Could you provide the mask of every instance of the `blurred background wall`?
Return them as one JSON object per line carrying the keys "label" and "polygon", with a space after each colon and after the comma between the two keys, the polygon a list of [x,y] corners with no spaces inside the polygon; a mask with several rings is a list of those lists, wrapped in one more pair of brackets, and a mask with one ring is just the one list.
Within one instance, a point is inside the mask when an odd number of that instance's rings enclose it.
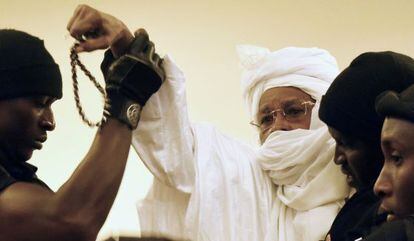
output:
{"label": "blurred background wall", "polygon": [[[70,76],[69,49],[74,40],[66,32],[66,25],[78,3],[85,3],[122,19],[132,31],[141,27],[146,28],[155,44],[159,53],[172,55],[187,76],[187,96],[190,116],[193,121],[210,121],[228,134],[250,143],[256,144],[255,132],[249,125],[249,120],[245,111],[240,93],[239,77],[241,72],[235,50],[236,44],[255,44],[275,50],[286,46],[317,47],[325,48],[336,57],[341,69],[347,66],[352,59],[362,52],[371,51],[392,50],[414,56],[414,1],[332,0],[295,1],[281,0],[207,0],[203,1],[191,0],[118,0],[84,1],[64,0],[46,1],[0,0],[0,28],[13,28],[26,31],[45,40],[46,45],[61,68],[64,82],[64,98],[54,105],[57,129],[49,135],[49,140],[42,151],[35,153],[31,162],[39,167],[38,175],[55,190],[68,178],[87,151],[92,141],[95,131],[82,124],[77,114],[74,103]],[[109,217],[101,232],[100,237],[115,233],[139,233],[139,227],[135,204],[137,200],[144,197],[152,181],[152,176],[140,161],[135,152],[131,151],[123,182],[117,198]],[[94,119],[99,119],[102,107],[100,97],[85,78],[81,78],[81,97],[87,111]],[[99,67],[103,51],[98,51],[93,53],[81,55],[81,59],[95,75],[101,78]]]}

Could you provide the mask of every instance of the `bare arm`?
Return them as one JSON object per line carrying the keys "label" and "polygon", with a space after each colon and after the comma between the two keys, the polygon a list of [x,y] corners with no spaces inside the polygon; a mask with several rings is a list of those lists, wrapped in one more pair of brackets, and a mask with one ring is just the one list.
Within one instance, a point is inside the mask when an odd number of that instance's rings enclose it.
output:
{"label": "bare arm", "polygon": [[131,141],[131,129],[115,120],[109,120],[107,124],[98,131],[94,141],[87,155],[67,182],[55,193],[51,192],[40,186],[22,182],[15,183],[1,193],[0,198],[0,234],[1,240],[95,240],[97,233],[104,222],[116,196],[124,171]]}

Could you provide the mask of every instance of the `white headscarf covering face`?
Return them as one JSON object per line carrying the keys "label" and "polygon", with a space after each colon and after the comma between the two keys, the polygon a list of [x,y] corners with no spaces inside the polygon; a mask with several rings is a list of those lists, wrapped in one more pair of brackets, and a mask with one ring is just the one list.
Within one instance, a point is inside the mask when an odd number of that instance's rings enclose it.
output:
{"label": "white headscarf covering face", "polygon": [[[275,131],[269,135],[257,152],[257,160],[263,170],[266,171],[277,188],[277,195],[272,212],[273,219],[270,224],[273,231],[266,240],[272,240],[273,236],[280,240],[321,240],[327,232],[339,209],[335,203],[343,201],[349,194],[349,189],[344,176],[332,160],[335,149],[335,143],[330,136],[326,126],[318,118],[319,104],[322,96],[338,73],[337,61],[326,50],[315,48],[303,48],[289,47],[273,52],[261,47],[242,45],[237,47],[244,70],[242,77],[243,96],[251,119],[257,122],[257,115],[261,96],[266,90],[276,87],[295,87],[300,89],[311,96],[316,102],[312,110],[311,125],[309,130],[300,129],[289,131]],[[324,191],[320,192],[322,186]]]}
{"label": "white headscarf covering face", "polygon": [[300,89],[316,100],[316,105],[313,109],[312,113],[311,130],[322,126],[317,114],[321,97],[326,91],[332,81],[338,73],[338,67],[335,59],[328,51],[317,48],[305,48],[289,47],[273,52],[265,48],[249,45],[238,45],[237,49],[244,71],[241,81],[243,96],[251,119],[257,122],[256,117],[258,111],[260,99],[263,93],[270,88],[279,87],[295,87]]}

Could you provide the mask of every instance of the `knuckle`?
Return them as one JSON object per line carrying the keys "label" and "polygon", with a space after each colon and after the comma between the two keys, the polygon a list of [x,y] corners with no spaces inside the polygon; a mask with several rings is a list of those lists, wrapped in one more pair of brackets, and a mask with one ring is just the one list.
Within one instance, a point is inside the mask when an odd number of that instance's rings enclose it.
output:
{"label": "knuckle", "polygon": [[86,4],[80,4],[79,7],[80,10],[86,10],[92,8]]}
{"label": "knuckle", "polygon": [[83,51],[88,52],[89,52],[93,51],[93,47],[89,44],[83,44],[81,47]]}

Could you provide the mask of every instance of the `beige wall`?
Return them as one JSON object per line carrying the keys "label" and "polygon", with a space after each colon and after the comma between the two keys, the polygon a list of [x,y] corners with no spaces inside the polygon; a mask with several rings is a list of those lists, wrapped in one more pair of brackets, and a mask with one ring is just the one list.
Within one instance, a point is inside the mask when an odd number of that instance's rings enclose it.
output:
{"label": "beige wall", "polygon": [[[414,56],[414,1],[363,1],[359,0],[339,1],[277,1],[241,0],[237,1],[223,0],[200,1],[192,0],[151,0],[133,1],[120,0],[116,1],[82,1],[124,20],[131,30],[141,27],[146,28],[161,54],[170,53],[182,68],[187,76],[187,92],[190,115],[193,120],[202,120],[212,122],[229,134],[249,142],[254,142],[254,133],[247,123],[249,122],[241,101],[239,82],[240,71],[234,45],[242,43],[256,44],[268,47],[273,50],[287,46],[317,46],[329,50],[337,59],[342,70],[355,56],[364,51],[394,50]],[[61,67],[64,80],[64,98],[54,105],[58,126],[41,152],[36,152],[32,162],[40,167],[39,175],[56,190],[69,176],[89,147],[95,131],[84,126],[77,115],[73,99],[68,58],[68,50],[73,41],[67,34],[65,27],[68,20],[79,1],[54,1],[38,0],[34,1],[0,0],[0,27],[9,27],[27,31],[44,39],[48,48]],[[138,231],[138,224],[134,202],[145,195],[151,180],[151,176],[139,161],[135,153],[131,152],[130,158],[122,187],[112,213],[103,229],[102,234],[121,231]],[[86,84],[81,94],[88,111],[95,117],[99,119],[100,107],[99,95]],[[98,65],[103,52],[81,55],[85,63],[99,77]]]}

